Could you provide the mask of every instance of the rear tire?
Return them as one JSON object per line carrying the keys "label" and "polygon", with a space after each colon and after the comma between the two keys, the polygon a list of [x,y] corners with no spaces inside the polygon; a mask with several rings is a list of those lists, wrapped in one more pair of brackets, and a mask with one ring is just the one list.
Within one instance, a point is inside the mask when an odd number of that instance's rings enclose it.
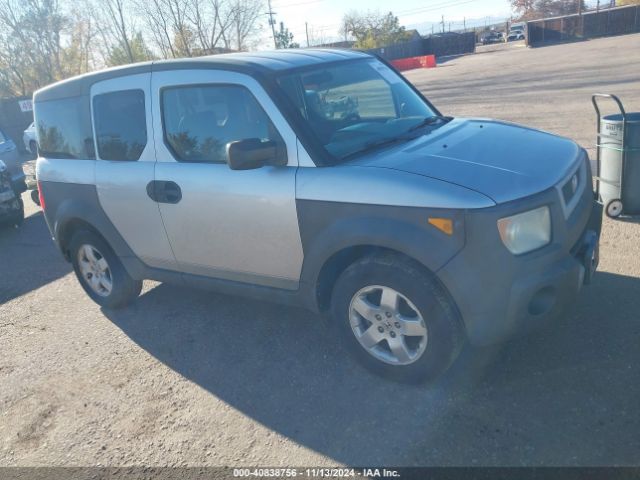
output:
{"label": "rear tire", "polygon": [[[465,341],[465,333],[460,316],[454,303],[435,277],[417,264],[395,255],[367,257],[355,262],[344,271],[335,284],[331,301],[331,311],[335,325],[347,348],[363,365],[375,373],[401,382],[416,383],[434,380],[447,369],[457,357]],[[390,298],[396,298],[396,308],[387,308]],[[382,300],[382,295],[387,295],[387,301]],[[357,310],[365,311],[366,316],[362,315]]]}
{"label": "rear tire", "polygon": [[73,234],[69,247],[69,254],[77,277],[82,287],[92,300],[103,307],[116,309],[124,307],[131,303],[139,296],[142,286],[142,281],[133,279],[128,273],[118,257],[104,239],[94,232],[87,230],[80,230]]}

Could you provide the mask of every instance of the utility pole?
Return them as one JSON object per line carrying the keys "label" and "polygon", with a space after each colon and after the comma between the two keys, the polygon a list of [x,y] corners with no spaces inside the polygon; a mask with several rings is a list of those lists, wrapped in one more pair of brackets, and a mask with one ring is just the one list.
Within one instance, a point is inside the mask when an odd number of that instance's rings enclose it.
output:
{"label": "utility pole", "polygon": [[310,46],[309,41],[308,22],[305,22],[306,39],[307,47],[308,48]]}
{"label": "utility pole", "polygon": [[583,0],[577,0],[578,2],[578,14],[579,16],[582,15]]}
{"label": "utility pole", "polygon": [[268,0],[268,10],[267,15],[269,15],[269,23],[271,27],[273,38],[274,43],[274,47],[277,49],[278,48],[277,43],[275,29],[275,21],[273,17],[276,13],[277,12],[273,12],[271,5],[271,0]]}
{"label": "utility pole", "polygon": [[465,34],[466,32],[466,17],[463,17],[463,27]]}
{"label": "utility pole", "polygon": [[442,28],[442,33],[445,33],[445,26],[444,15],[442,15],[442,22],[441,20]]}
{"label": "utility pole", "polygon": [[597,13],[599,13],[600,5],[600,0],[597,0],[597,5],[596,9]]}

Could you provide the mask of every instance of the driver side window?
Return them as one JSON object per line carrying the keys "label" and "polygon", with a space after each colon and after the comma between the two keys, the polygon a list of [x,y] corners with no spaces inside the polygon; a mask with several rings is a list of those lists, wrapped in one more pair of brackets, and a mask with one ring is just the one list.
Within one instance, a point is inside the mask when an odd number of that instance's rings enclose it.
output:
{"label": "driver side window", "polygon": [[227,162],[226,145],[234,141],[257,138],[262,141],[274,141],[278,144],[284,144],[282,139],[267,115],[249,90],[244,87],[235,85],[192,85],[166,88],[162,90],[161,97],[163,130],[165,142],[177,160],[182,162],[223,163]]}

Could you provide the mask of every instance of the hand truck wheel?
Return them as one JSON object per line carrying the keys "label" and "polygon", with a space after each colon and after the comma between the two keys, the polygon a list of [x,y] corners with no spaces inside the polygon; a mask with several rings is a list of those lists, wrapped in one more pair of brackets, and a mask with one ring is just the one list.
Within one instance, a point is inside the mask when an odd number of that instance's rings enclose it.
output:
{"label": "hand truck wheel", "polygon": [[605,209],[606,215],[610,218],[618,218],[622,214],[623,208],[623,204],[621,200],[617,199],[613,199],[608,202]]}

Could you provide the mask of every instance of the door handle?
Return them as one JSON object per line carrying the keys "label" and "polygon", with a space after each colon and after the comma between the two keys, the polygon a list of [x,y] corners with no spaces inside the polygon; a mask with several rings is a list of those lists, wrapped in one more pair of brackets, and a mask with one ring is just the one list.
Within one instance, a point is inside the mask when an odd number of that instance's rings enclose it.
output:
{"label": "door handle", "polygon": [[155,180],[148,183],[146,188],[148,196],[154,201],[160,203],[176,204],[180,202],[182,198],[182,192],[180,186],[176,183],[172,181],[161,181]]}

